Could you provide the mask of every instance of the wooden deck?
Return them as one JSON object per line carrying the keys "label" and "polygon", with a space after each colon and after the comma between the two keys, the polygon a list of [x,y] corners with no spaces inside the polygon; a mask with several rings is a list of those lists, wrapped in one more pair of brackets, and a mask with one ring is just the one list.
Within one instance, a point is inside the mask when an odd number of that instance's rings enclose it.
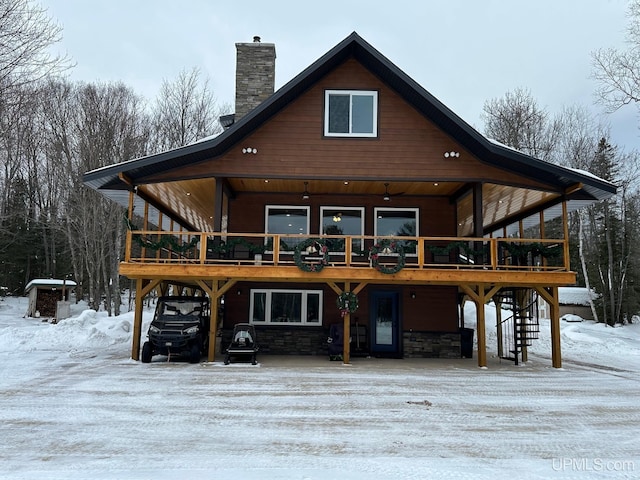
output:
{"label": "wooden deck", "polygon": [[[173,279],[188,283],[198,279],[225,279],[239,281],[353,282],[440,285],[481,284],[523,286],[559,286],[575,284],[576,276],[568,267],[566,244],[565,240],[502,238],[328,236],[296,236],[237,233],[128,231],[126,260],[120,265],[120,274],[135,279]],[[294,245],[318,238],[317,248],[327,246],[327,253],[299,251],[297,259]],[[385,253],[381,251],[376,261],[388,272],[379,271],[372,259],[371,248],[382,244],[392,245]],[[404,265],[396,272],[398,262]],[[305,271],[315,265],[314,271]]]}

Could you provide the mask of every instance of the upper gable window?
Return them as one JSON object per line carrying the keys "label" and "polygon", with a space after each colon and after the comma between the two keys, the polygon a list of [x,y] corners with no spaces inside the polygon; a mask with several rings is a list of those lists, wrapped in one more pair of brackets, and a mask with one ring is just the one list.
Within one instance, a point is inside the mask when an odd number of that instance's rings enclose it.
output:
{"label": "upper gable window", "polygon": [[374,91],[336,90],[326,90],[325,95],[325,111],[324,136],[351,137],[377,137],[377,107],[378,93]]}

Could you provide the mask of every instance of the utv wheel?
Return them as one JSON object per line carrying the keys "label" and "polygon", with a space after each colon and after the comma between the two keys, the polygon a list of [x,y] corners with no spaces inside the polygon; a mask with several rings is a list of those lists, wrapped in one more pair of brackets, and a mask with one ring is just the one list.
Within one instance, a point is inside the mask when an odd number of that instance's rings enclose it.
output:
{"label": "utv wheel", "polygon": [[142,363],[150,363],[152,358],[153,353],[152,350],[152,344],[148,341],[143,344],[143,346],[141,355],[141,359]]}
{"label": "utv wheel", "polygon": [[192,363],[199,363],[201,355],[200,352],[198,345],[192,345],[189,355],[189,362]]}

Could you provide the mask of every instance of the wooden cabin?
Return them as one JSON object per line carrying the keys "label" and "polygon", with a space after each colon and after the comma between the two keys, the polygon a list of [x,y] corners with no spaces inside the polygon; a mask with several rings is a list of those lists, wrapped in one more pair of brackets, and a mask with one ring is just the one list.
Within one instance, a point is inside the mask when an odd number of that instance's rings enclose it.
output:
{"label": "wooden cabin", "polygon": [[[348,364],[353,354],[396,357],[461,357],[465,338],[461,304],[468,298],[481,307],[490,300],[511,305],[515,313],[499,332],[501,356],[526,358],[526,346],[536,337],[537,319],[532,308],[539,295],[551,305],[552,366],[561,367],[558,302],[558,286],[575,285],[576,275],[569,266],[567,213],[616,194],[615,186],[589,174],[543,162],[485,138],[354,32],[282,87],[274,92],[275,45],[259,41],[237,44],[236,112],[221,119],[225,130],[219,135],[181,148],[88,172],[83,180],[90,187],[128,208],[130,222],[121,274],[138,281],[132,358],[139,359],[143,297],[153,290],[198,288],[222,308],[212,308],[208,361],[214,360],[217,334],[228,335],[236,323],[249,322],[255,326],[264,354],[327,355],[327,334],[334,323],[342,326],[343,361]],[[487,366],[484,308],[477,308],[477,365]]]}

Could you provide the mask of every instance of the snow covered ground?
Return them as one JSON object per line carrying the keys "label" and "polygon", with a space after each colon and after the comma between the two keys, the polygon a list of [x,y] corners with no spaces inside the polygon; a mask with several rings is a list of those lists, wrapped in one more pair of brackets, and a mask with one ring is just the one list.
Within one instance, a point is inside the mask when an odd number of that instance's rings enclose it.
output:
{"label": "snow covered ground", "polygon": [[[551,368],[549,322],[543,319],[541,337],[530,349],[529,362],[518,366],[489,354],[488,369],[477,368],[476,351],[473,359],[439,360],[353,358],[351,367],[324,358],[259,356],[260,365],[241,364],[168,362],[157,356],[151,365],[130,360],[132,312],[114,318],[74,306],[73,317],[54,325],[24,316],[27,298],[8,298],[0,301],[0,479],[235,479],[359,480],[364,479],[563,479],[640,478],[640,324],[610,328],[590,322],[562,323],[563,369]],[[487,308],[488,348],[496,350],[494,329],[489,327],[496,314]],[[465,319],[476,318],[473,304],[467,304]],[[145,312],[145,329],[152,313]]]}

